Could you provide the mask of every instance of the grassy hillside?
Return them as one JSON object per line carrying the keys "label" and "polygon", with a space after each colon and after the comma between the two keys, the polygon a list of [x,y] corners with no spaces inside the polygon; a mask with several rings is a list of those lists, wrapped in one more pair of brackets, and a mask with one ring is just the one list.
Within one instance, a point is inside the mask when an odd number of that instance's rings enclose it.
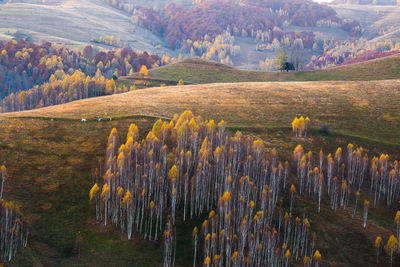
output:
{"label": "grassy hillside", "polygon": [[[133,116],[129,118],[100,122],[90,121],[86,123],[75,120],[60,118],[53,121],[45,118],[11,118],[3,117],[0,129],[3,134],[0,143],[0,161],[8,166],[11,179],[7,197],[20,204],[23,213],[31,224],[31,236],[27,247],[15,260],[14,266],[162,266],[162,246],[158,243],[142,241],[138,234],[129,242],[116,231],[96,223],[94,212],[90,207],[88,199],[88,192],[92,184],[91,171],[104,155],[108,134],[113,126],[117,128],[120,136],[125,136],[130,123],[134,121],[140,128],[140,135],[144,136],[156,118],[141,116]],[[350,208],[345,211],[331,212],[328,200],[324,201],[319,215],[316,211],[316,203],[305,198],[299,200],[296,206],[295,214],[300,214],[305,210],[317,237],[317,245],[323,256],[324,264],[331,266],[376,266],[373,244],[376,235],[386,236],[395,231],[393,223],[394,212],[382,206],[371,208],[367,229],[362,229],[360,213],[352,220]],[[313,130],[311,139],[305,140],[293,138],[288,127],[237,127],[229,128],[233,131],[239,130],[252,138],[261,138],[268,147],[277,147],[282,159],[290,159],[293,148],[299,143],[316,153],[322,148],[326,152],[334,152],[337,146],[344,147],[350,142],[364,147],[370,155],[375,155],[379,152],[385,152],[396,158],[400,157],[399,146],[374,141],[366,138],[337,134],[327,137],[320,134],[318,130]],[[191,231],[195,225],[200,226],[200,221],[183,224],[177,221],[178,242],[177,260],[178,266],[190,266],[192,260]],[[72,249],[77,231],[81,232],[84,246],[81,260],[77,259]],[[210,116],[206,111],[193,106],[201,116]],[[387,266],[387,262],[382,257],[381,262],[382,266]],[[247,123],[247,119],[243,118],[241,124]],[[170,115],[162,109],[165,116]]]}
{"label": "grassy hillside", "polygon": [[174,113],[179,113],[186,109],[191,109],[196,113],[206,117],[219,120],[224,119],[233,126],[287,127],[295,115],[299,114],[310,116],[313,122],[313,127],[319,127],[323,124],[327,124],[333,130],[342,133],[363,136],[374,139],[396,143],[400,144],[400,119],[398,111],[398,104],[400,100],[400,80],[391,80],[387,81],[355,82],[291,82],[215,84],[149,88],[116,95],[82,100],[56,106],[16,113],[1,113],[0,117],[6,117],[23,116],[27,117],[82,118],[92,119],[97,115],[107,114],[114,118],[137,115],[158,116],[171,118]]}
{"label": "grassy hillside", "polygon": [[113,35],[121,40],[121,47],[132,47],[138,50],[145,51],[151,54],[168,54],[175,57],[175,52],[165,47],[161,39],[149,31],[137,26],[133,26],[130,15],[111,7],[101,0],[90,0],[86,1],[72,0],[55,0],[45,1],[27,0],[25,1],[14,1],[4,4],[0,2],[0,40],[5,39],[5,40],[12,39],[16,34],[22,37],[30,37],[29,39],[37,42],[45,40],[50,42],[63,43],[69,46],[81,48],[89,44],[108,49],[113,48],[111,47],[91,42],[91,39]]}
{"label": "grassy hillside", "polygon": [[[7,166],[10,179],[8,183],[7,197],[20,205],[22,212],[30,225],[30,231],[29,246],[16,259],[14,266],[70,266],[78,264],[84,266],[102,266],[106,265],[123,266],[129,264],[135,266],[145,266],[154,265],[161,261],[159,244],[144,242],[136,237],[132,243],[121,239],[119,233],[95,223],[88,199],[88,192],[92,185],[91,171],[95,168],[99,159],[104,156],[104,147],[107,141],[107,134],[114,126],[123,133],[130,121],[123,120],[100,124],[91,123],[85,124],[68,120],[56,121],[37,119],[12,119],[1,121],[0,126],[1,135],[0,142],[0,161]],[[84,242],[83,252],[83,258],[78,262],[73,251],[74,243],[79,230]],[[153,122],[153,119],[136,118],[135,122],[143,129],[149,128]]]}
{"label": "grassy hillside", "polygon": [[199,59],[186,59],[182,61],[151,70],[149,75],[152,77],[175,80],[182,79],[187,82],[196,83],[231,82],[280,81],[315,81],[338,80],[354,81],[373,80],[396,79],[400,78],[400,55],[396,55],[383,58],[372,60],[366,62],[338,67],[325,70],[293,72],[289,73],[240,70],[240,69],[230,67],[226,65],[210,61]]}

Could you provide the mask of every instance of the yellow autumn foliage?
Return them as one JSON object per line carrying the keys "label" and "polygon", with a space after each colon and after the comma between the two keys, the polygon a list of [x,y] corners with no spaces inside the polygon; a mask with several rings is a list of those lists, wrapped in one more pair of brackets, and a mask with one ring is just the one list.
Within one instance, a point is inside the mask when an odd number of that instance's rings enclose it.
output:
{"label": "yellow autumn foliage", "polygon": [[320,254],[319,250],[316,250],[316,251],[313,257],[314,260],[321,262],[322,258],[321,254]]}
{"label": "yellow autumn foliage", "polygon": [[89,193],[90,202],[92,200],[93,198],[99,191],[100,190],[97,184],[94,184]]}

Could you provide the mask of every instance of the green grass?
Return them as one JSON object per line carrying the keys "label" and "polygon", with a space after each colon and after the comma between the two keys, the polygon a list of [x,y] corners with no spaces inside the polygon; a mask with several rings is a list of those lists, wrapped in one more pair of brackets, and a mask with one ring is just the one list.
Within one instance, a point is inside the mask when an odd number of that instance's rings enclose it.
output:
{"label": "green grass", "polygon": [[[93,183],[90,177],[91,171],[96,165],[98,160],[104,156],[104,148],[108,134],[112,127],[116,127],[123,137],[133,119],[124,119],[105,123],[89,122],[84,124],[76,121],[63,120],[53,121],[49,120],[25,118],[8,120],[0,124],[2,135],[0,142],[0,161],[7,166],[10,178],[6,198],[17,202],[21,207],[22,212],[30,225],[30,236],[28,248],[22,252],[21,256],[16,258],[15,265],[20,266],[32,266],[36,264],[47,266],[69,266],[73,265],[88,266],[116,265],[125,266],[144,266],[155,265],[161,261],[160,247],[157,243],[142,241],[138,235],[134,236],[134,240],[130,242],[121,238],[119,233],[109,228],[105,229],[100,225],[96,223],[88,199],[88,193]],[[73,247],[78,231],[82,234],[84,246],[82,259],[78,261],[73,252]],[[136,118],[135,122],[141,127],[143,133],[155,121],[151,119]]]}
{"label": "green grass", "polygon": [[396,79],[400,79],[400,55],[395,55],[387,57],[355,64],[333,68],[325,70],[290,72],[291,73],[254,71],[242,70],[211,61],[194,58],[186,59],[182,61],[158,68],[150,69],[150,77],[154,77],[175,80],[183,79],[184,82],[197,83],[232,82],[246,82],[269,81],[332,81],[342,80],[349,81],[364,81],[373,80]]}

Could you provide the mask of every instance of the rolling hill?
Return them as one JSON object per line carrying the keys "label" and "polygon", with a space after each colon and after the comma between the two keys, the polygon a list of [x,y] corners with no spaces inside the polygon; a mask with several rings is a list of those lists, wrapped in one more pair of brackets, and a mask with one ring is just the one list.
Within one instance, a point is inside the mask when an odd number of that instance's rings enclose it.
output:
{"label": "rolling hill", "polygon": [[250,127],[259,126],[275,126],[286,127],[294,116],[298,114],[305,114],[313,119],[315,127],[319,127],[323,124],[328,124],[334,131],[367,137],[383,141],[387,141],[399,144],[400,118],[398,112],[398,104],[400,100],[400,80],[386,80],[382,81],[350,82],[305,82],[233,83],[160,87],[138,90],[116,95],[86,99],[49,107],[15,113],[2,113],[0,117],[32,117],[65,118],[75,119],[86,118],[92,119],[97,115],[107,114],[112,117],[117,118],[138,115],[172,118],[173,114],[178,113],[188,109],[207,118],[223,119],[233,126],[246,126]]}
{"label": "rolling hill", "polygon": [[322,81],[337,80],[352,81],[375,80],[396,79],[400,79],[400,55],[395,55],[369,61],[322,70],[293,72],[288,73],[278,72],[270,72],[242,70],[219,63],[214,62],[201,59],[192,58],[150,70],[149,75],[152,77],[179,81],[181,78],[184,82],[197,83],[225,82],[286,81]]}
{"label": "rolling hill", "polygon": [[52,0],[48,1],[17,1],[0,5],[0,39],[8,40],[14,38],[29,38],[29,40],[37,42],[47,41],[51,42],[62,43],[70,47],[77,47],[81,49],[90,44],[102,48],[110,49],[114,48],[91,42],[91,39],[113,35],[121,40],[122,47],[131,47],[140,51],[147,51],[148,53],[167,54],[172,56],[176,56],[174,51],[163,46],[163,40],[150,32],[140,27],[132,25],[129,15],[111,7],[101,0],[78,1],[76,0]]}

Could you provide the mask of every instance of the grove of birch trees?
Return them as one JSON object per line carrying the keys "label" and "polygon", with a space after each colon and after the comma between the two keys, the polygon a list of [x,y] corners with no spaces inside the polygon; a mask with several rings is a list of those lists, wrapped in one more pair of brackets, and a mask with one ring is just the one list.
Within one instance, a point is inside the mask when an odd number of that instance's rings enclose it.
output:
{"label": "grove of birch trees", "polygon": [[[292,159],[282,162],[276,149],[267,149],[261,140],[254,140],[238,132],[232,135],[224,121],[217,123],[194,116],[189,110],[179,115],[175,115],[171,121],[158,120],[144,138],[140,139],[139,128],[132,123],[125,139],[121,139],[114,127],[108,139],[102,176],[98,177],[89,194],[98,220],[105,225],[113,225],[130,239],[138,237],[150,240],[162,240],[164,245],[164,266],[173,266],[175,262],[177,220],[185,221],[207,217],[201,226],[195,227],[192,234],[194,250],[193,265],[201,263],[205,266],[287,266],[292,263],[302,263],[306,266],[322,266],[322,255],[318,250],[317,235],[313,231],[306,214],[295,209],[297,199],[304,198],[317,203],[318,212],[327,207],[335,211],[349,208],[353,217],[362,220],[362,227],[368,227],[367,223],[369,208],[382,203],[390,207],[399,202],[400,184],[399,161],[391,161],[387,154],[370,159],[363,148],[349,144],[344,152],[340,146],[335,153],[326,155],[321,149],[319,153],[306,152],[300,144],[294,150]],[[367,193],[360,192],[367,187]],[[397,253],[397,247],[391,253]]]}

